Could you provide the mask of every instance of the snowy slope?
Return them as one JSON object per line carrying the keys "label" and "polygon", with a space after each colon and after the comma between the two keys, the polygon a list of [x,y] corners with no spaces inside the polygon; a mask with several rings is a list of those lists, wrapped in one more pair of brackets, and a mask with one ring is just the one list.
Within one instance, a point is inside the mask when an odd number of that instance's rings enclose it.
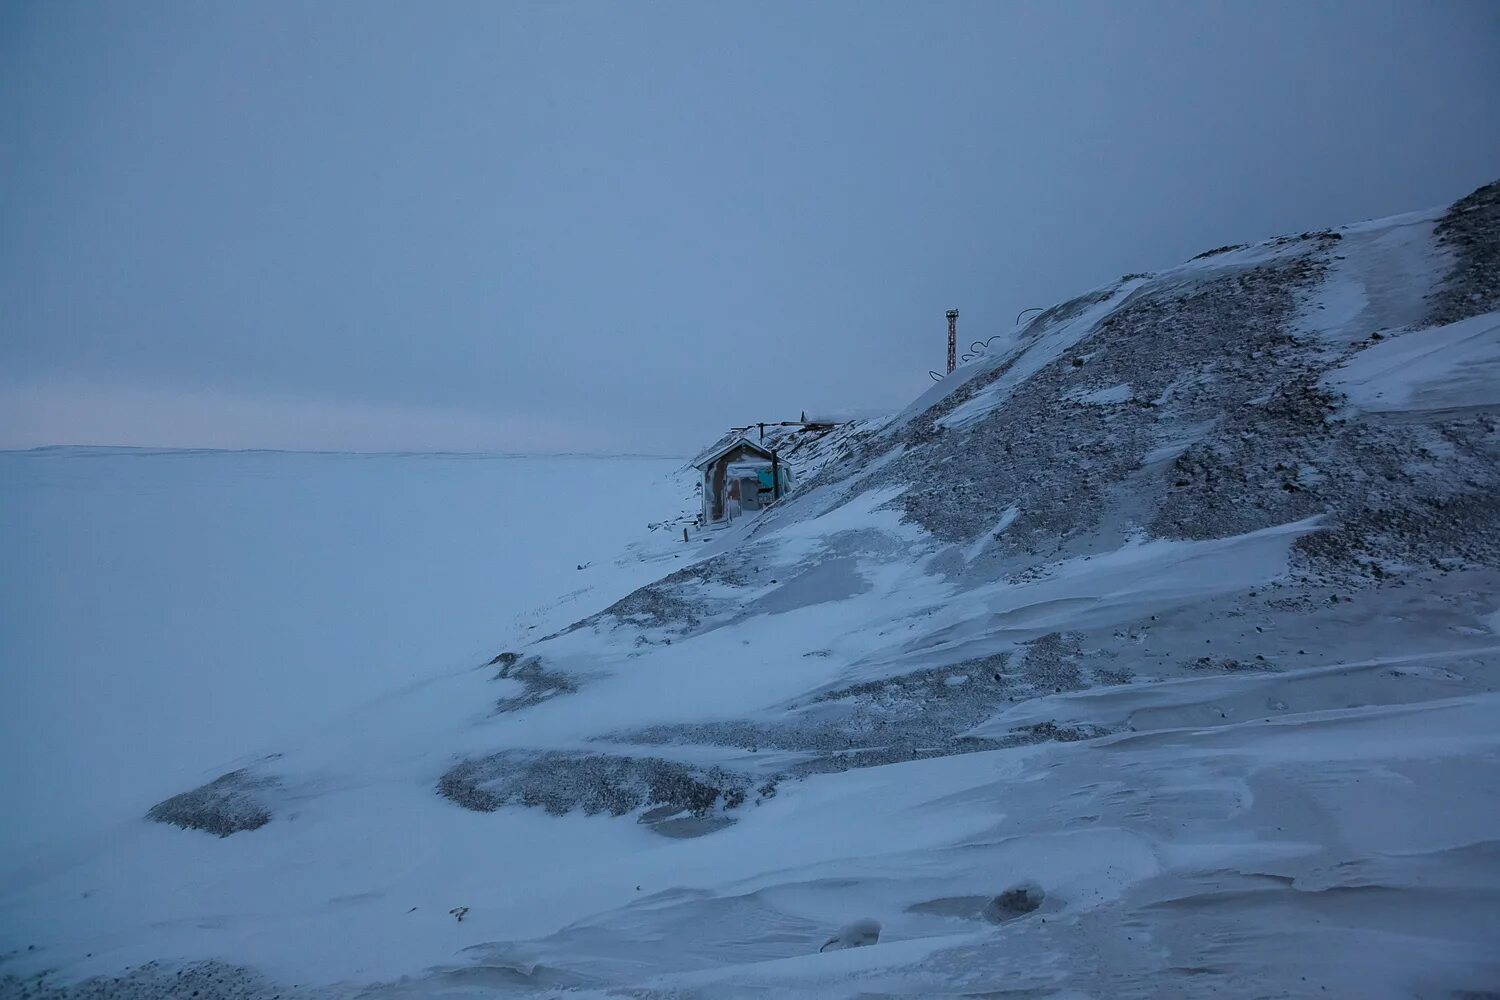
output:
{"label": "snowy slope", "polygon": [[[689,564],[555,633],[387,700],[312,738],[213,769],[225,778],[162,804],[158,817],[228,835],[140,820],[99,851],[38,866],[6,881],[3,922],[14,975],[113,976],[142,962],[216,960],[188,977],[256,995],[466,996],[1245,996],[1452,997],[1492,990],[1500,976],[1500,457],[1494,346],[1500,307],[1500,186],[1443,209],[1217,251],[1156,275],[1134,275],[1042,313],[1012,342],[961,369],[894,418],[855,437],[790,499],[757,518],[693,542]],[[138,968],[112,992],[163,990],[176,968]]]}

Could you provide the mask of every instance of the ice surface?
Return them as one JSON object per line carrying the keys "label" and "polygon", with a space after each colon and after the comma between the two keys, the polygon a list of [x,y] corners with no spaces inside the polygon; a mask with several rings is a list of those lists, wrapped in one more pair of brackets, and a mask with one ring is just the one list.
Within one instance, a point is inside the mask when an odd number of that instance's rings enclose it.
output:
{"label": "ice surface", "polygon": [[[33,845],[135,819],[153,803],[220,774],[379,696],[486,660],[498,645],[566,623],[578,611],[602,605],[657,572],[649,561],[613,567],[607,557],[683,502],[677,461],[145,451],[126,449],[51,449],[0,455],[0,627],[5,665],[5,696],[0,698],[0,781],[6,804],[0,830],[0,868]],[[568,597],[549,609],[538,609],[542,595]]]}
{"label": "ice surface", "polygon": [[[407,686],[301,733],[288,727],[233,752],[214,744],[133,784],[134,818],[94,827],[95,841],[32,857],[0,881],[1,975],[14,993],[45,968],[62,984],[162,961],[132,975],[137,985],[202,959],[257,998],[294,985],[331,997],[631,996],[672,998],[934,996],[1483,996],[1500,978],[1500,449],[1490,236],[1500,200],[1482,192],[1453,208],[1211,252],[1156,275],[1135,275],[1042,313],[1013,342],[957,372],[889,422],[848,430],[791,498],[726,530],[693,537],[643,529],[692,505],[687,483],[660,480],[634,497],[661,512],[613,519],[586,475],[578,494],[541,484],[525,536],[567,569],[526,575],[529,612],[508,606],[500,619],[419,603],[444,634]],[[145,820],[149,805],[247,767],[271,818],[223,837]],[[498,537],[482,517],[463,522],[468,548],[359,547],[424,587]],[[374,614],[338,630],[372,657],[387,641]],[[389,466],[337,505],[413,487]],[[369,561],[319,581],[321,591],[355,589]],[[184,646],[212,648],[215,631],[178,618]],[[320,605],[294,578],[284,583],[300,604]],[[154,504],[186,507],[173,484]],[[271,566],[307,540],[289,534]]]}

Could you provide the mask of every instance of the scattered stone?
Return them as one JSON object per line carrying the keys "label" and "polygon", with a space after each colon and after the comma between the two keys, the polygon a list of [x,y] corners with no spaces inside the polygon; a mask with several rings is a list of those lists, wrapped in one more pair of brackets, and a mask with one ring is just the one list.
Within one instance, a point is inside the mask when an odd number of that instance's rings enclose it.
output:
{"label": "scattered stone", "polygon": [[1045,894],[1041,888],[1030,882],[1006,890],[995,897],[987,904],[983,912],[984,918],[994,923],[1000,923],[1015,919],[1035,911],[1041,906],[1045,898]]}
{"label": "scattered stone", "polygon": [[881,932],[881,925],[877,920],[865,918],[854,922],[841,928],[819,948],[819,953],[869,946],[877,943]]}

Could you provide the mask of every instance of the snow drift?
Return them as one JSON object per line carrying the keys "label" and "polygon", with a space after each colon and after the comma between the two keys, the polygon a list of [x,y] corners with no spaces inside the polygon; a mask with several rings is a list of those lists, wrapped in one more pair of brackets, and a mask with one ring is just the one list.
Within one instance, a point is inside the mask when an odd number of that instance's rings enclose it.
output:
{"label": "snow drift", "polygon": [[297,983],[373,996],[611,995],[654,996],[1481,996],[1500,975],[1500,423],[1500,184],[1443,209],[1211,252],[1161,274],[1133,275],[1042,312],[1007,346],[957,371],[894,418],[852,428],[790,500],[693,545],[686,565],[561,631],[381,704],[320,738],[241,765],[165,812],[230,791],[259,803],[236,831],[143,823],[105,851],[12,878],[4,904],[11,958],[13,993],[43,965],[72,981],[152,960],[219,960],[256,969],[237,978],[247,996]]}

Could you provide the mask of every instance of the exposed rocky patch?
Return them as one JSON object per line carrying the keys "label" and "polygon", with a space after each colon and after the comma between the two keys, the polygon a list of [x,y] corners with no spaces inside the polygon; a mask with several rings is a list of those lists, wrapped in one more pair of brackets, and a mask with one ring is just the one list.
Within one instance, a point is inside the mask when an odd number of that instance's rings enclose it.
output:
{"label": "exposed rocky patch", "polygon": [[1060,633],[1054,632],[1027,643],[1020,667],[1020,674],[1033,691],[1041,693],[1077,690],[1085,686],[1079,664],[1081,653],[1076,638],[1066,638]]}
{"label": "exposed rocky patch", "polygon": [[[912,485],[893,505],[944,542],[963,543],[991,534],[983,560],[1025,574],[1015,560],[1065,556],[1111,518],[1160,538],[1201,540],[1230,536],[1321,515],[1320,530],[1298,540],[1293,568],[1321,578],[1365,586],[1411,567],[1453,568],[1492,565],[1499,559],[1500,423],[1493,411],[1370,416],[1348,412],[1343,399],[1320,381],[1350,350],[1302,331],[1298,324],[1341,242],[1336,232],[1282,238],[1291,255],[1258,265],[1143,286],[1103,319],[1090,334],[1012,390],[992,410],[965,426],[946,427],[944,420],[1011,370],[1015,357],[969,380],[908,425],[896,443],[905,449],[882,475]],[[1494,308],[1500,295],[1500,185],[1490,185],[1452,207],[1438,229],[1457,261],[1435,298],[1433,321],[1447,322]],[[1024,337],[1103,301],[1098,291],[1037,317]]]}
{"label": "exposed rocky patch", "polygon": [[270,821],[273,815],[266,793],[278,786],[277,778],[252,773],[249,769],[240,769],[226,774],[198,788],[169,798],[152,807],[147,814],[147,819],[188,829],[201,830],[223,838],[238,832],[258,829]]}
{"label": "exposed rocky patch", "polygon": [[1039,886],[1028,883],[1008,889],[996,896],[988,902],[983,911],[984,918],[994,923],[1001,923],[1024,916],[1037,910],[1045,899],[1045,894]]}
{"label": "exposed rocky patch", "polygon": [[[1122,483],[1137,482],[1148,453],[1241,408],[1279,383],[1290,381],[1301,353],[1290,330],[1302,298],[1325,271],[1314,239],[1305,254],[1180,285],[1145,286],[1115,309],[1087,337],[1017,386],[987,414],[968,426],[943,429],[942,418],[1008,369],[1006,365],[973,379],[913,423],[926,429],[891,467],[890,476],[913,485],[898,501],[906,516],[946,542],[965,542],[992,528],[1012,505],[1019,512],[996,542],[1000,552],[1049,554],[1063,548],[1068,537],[1096,527]],[[1218,507],[1194,516],[1195,530],[1227,535],[1244,530],[1238,508]],[[1088,395],[1117,387],[1129,387],[1121,401],[1102,405],[1086,401]],[[1101,300],[1097,294],[1072,306],[1079,311]]]}
{"label": "exposed rocky patch", "polygon": [[1191,260],[1199,260],[1247,248],[1248,244],[1227,244],[1204,251],[1194,256]]}
{"label": "exposed rocky patch", "polygon": [[1210,439],[1190,448],[1174,462],[1172,484],[1149,528],[1161,537],[1206,538],[1245,531],[1323,514],[1322,530],[1303,537],[1294,545],[1298,568],[1357,582],[1377,578],[1402,565],[1427,566],[1454,559],[1466,565],[1492,565],[1500,544],[1493,494],[1500,482],[1500,423],[1494,413],[1434,414],[1424,418],[1360,419],[1342,415],[1340,402],[1309,375],[1276,393],[1262,405],[1233,413]]}
{"label": "exposed rocky patch", "polygon": [[697,626],[702,620],[703,604],[680,594],[681,585],[692,581],[695,575],[684,569],[658,582],[639,588],[600,612],[568,627],[562,634],[584,627],[603,625],[609,618],[644,629],[670,630],[681,634]]}
{"label": "exposed rocky patch", "polygon": [[1008,889],[995,896],[973,895],[941,897],[916,903],[907,907],[908,912],[973,920],[983,920],[993,923],[1004,923],[1037,911],[1045,900],[1045,892],[1034,883],[1024,883]]}
{"label": "exposed rocky patch", "polygon": [[809,756],[771,775],[762,796],[783,780],[1047,741],[1072,741],[1104,735],[1105,729],[1059,727],[1049,723],[1018,728],[999,740],[962,735],[1028,691],[1006,667],[1011,654],[1002,653],[943,667],[869,681],[820,694],[790,713],[786,720],[770,722],[737,721],[656,726],[607,737],[612,741],[656,745],[732,747],[753,752],[764,750],[803,752]]}
{"label": "exposed rocky patch", "polygon": [[507,679],[520,683],[523,687],[519,694],[497,699],[495,709],[497,713],[514,712],[534,705],[558,695],[577,692],[577,683],[566,675],[544,669],[541,657],[533,656],[523,660],[516,658],[504,661],[496,676],[496,680]]}
{"label": "exposed rocky patch", "polygon": [[648,807],[670,807],[670,811],[702,815],[719,808],[732,809],[743,803],[750,783],[747,778],[720,768],[703,768],[653,757],[630,757],[587,752],[510,750],[456,764],[440,778],[437,792],[456,804],[475,811],[490,812],[510,804],[540,808],[556,816],[576,811],[591,815],[602,813],[620,816]]}
{"label": "exposed rocky patch", "polygon": [[[870,681],[819,694],[776,721],[735,721],[657,726],[600,737],[609,742],[644,746],[719,747],[758,753],[763,750],[806,754],[794,763],[760,770],[695,766],[658,757],[570,751],[509,750],[454,765],[439,780],[438,793],[465,808],[487,812],[509,805],[541,808],[557,816],[574,811],[618,816],[645,809],[647,823],[707,815],[741,806],[753,792],[758,799],[773,796],[780,782],[821,774],[1048,741],[1075,741],[1103,735],[1106,729],[1043,723],[1020,727],[998,740],[962,735],[1031,688],[1007,669],[1009,654],[999,654],[945,667]],[[1055,636],[1037,640],[1031,672],[1050,683],[1077,646]],[[692,825],[691,836],[717,828]]]}
{"label": "exposed rocky patch", "polygon": [[1300,539],[1296,547],[1310,565],[1331,574],[1340,571],[1374,584],[1414,568],[1430,568],[1444,572],[1500,566],[1500,539],[1493,527],[1500,523],[1500,502],[1495,491],[1500,488],[1500,479],[1493,466],[1475,478],[1478,488],[1447,495],[1418,492],[1415,497],[1389,497],[1384,503],[1363,505],[1345,515],[1331,529]]}
{"label": "exposed rocky patch", "polygon": [[1231,657],[1219,657],[1201,656],[1187,663],[1187,669],[1194,671],[1234,673],[1249,671],[1265,671],[1274,670],[1273,666],[1262,657],[1243,659]]}
{"label": "exposed rocky patch", "polygon": [[1434,228],[1438,244],[1453,255],[1453,264],[1439,288],[1430,298],[1429,325],[1438,325],[1450,323],[1500,308],[1500,180],[1482,187],[1452,205]]}
{"label": "exposed rocky patch", "polygon": [[47,974],[22,979],[10,975],[0,976],[0,1000],[311,1000],[314,994],[297,988],[273,984],[251,969],[215,961],[205,961],[177,967],[154,962],[137,967],[117,976],[94,977],[75,983],[51,983]]}
{"label": "exposed rocky patch", "polygon": [[819,756],[794,768],[796,774],[841,770],[933,755],[937,751],[966,752],[991,746],[987,741],[960,741],[957,734],[978,724],[1011,699],[1012,683],[1002,672],[1008,653],[954,665],[871,681],[820,694],[787,715],[787,719],[773,722],[737,721],[655,726],[609,736],[609,740],[647,745],[701,745],[734,747],[754,752],[762,750],[806,751]]}
{"label": "exposed rocky patch", "polygon": [[1310,373],[1275,388],[1258,404],[1243,399],[1206,439],[1189,446],[1167,469],[1165,489],[1147,529],[1157,537],[1195,539],[1217,538],[1300,520],[1325,509],[1312,478],[1321,470],[1337,463],[1320,441],[1331,433],[1328,422],[1335,409],[1333,397],[1315,387],[1316,376]]}
{"label": "exposed rocky patch", "polygon": [[[703,591],[704,585],[719,584],[730,587],[744,587],[754,582],[742,560],[719,557],[702,561],[672,573],[655,582],[639,588],[597,613],[572,624],[558,632],[545,637],[544,641],[588,627],[608,628],[623,624],[633,626],[641,632],[641,640],[670,642],[671,637],[684,635],[699,627],[723,601],[711,600]],[[659,638],[652,640],[650,633],[656,633]]]}

